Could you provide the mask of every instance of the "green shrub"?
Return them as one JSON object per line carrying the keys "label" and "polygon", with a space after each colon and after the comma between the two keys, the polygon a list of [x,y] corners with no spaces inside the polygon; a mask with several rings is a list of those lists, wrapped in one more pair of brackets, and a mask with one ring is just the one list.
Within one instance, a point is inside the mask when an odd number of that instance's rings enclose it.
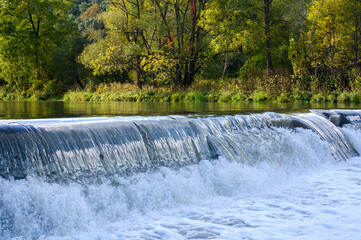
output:
{"label": "green shrub", "polygon": [[5,100],[6,98],[6,92],[4,91],[0,91],[0,98],[1,100]]}
{"label": "green shrub", "polygon": [[218,102],[230,102],[232,99],[234,93],[229,91],[227,91],[222,93],[221,92],[220,98],[219,96]]}
{"label": "green shrub", "polygon": [[222,94],[223,93],[215,92],[209,92],[206,96],[206,101],[209,102],[217,102],[221,96]]}
{"label": "green shrub", "polygon": [[354,92],[348,93],[349,92],[345,92],[341,93],[339,97],[339,101],[348,103],[351,102],[356,103],[360,103],[361,101],[361,97],[358,93]]}
{"label": "green shrub", "polygon": [[[310,101],[319,103],[324,102],[330,102],[334,103],[338,100],[342,102],[353,102],[357,103],[361,102],[361,95],[356,91],[350,93],[344,92],[339,95],[332,93],[328,94],[322,93],[317,93],[312,96],[309,92],[293,89],[292,92],[283,92],[278,95],[274,91],[273,93],[261,90],[246,94],[243,90],[236,90],[240,88],[224,88],[210,91],[190,90],[179,89],[175,93],[168,87],[163,87],[155,88],[152,86],[146,85],[141,89],[129,84],[104,84],[99,85],[94,92],[86,90],[82,91],[76,90],[65,93],[63,97],[63,101],[98,101],[147,102],[178,102],[182,101],[191,102],[229,102],[252,101],[258,102],[273,101],[284,103],[294,101]],[[37,100],[48,100],[51,94],[44,92],[33,93],[30,97],[27,91],[9,92],[0,89],[0,99],[7,100],[20,100],[24,99]],[[56,82],[51,82],[48,87],[55,86]]]}
{"label": "green shrub", "polygon": [[188,92],[190,93],[186,94],[184,100],[190,102],[205,102],[206,98],[206,94],[205,93],[197,92]]}
{"label": "green shrub", "polygon": [[311,95],[308,93],[302,92],[304,91],[299,91],[298,89],[294,89],[292,92],[294,100],[305,101],[310,101],[311,99]]}
{"label": "green shrub", "polygon": [[358,94],[354,92],[351,92],[350,95],[350,101],[354,103],[359,103],[361,99],[361,96]]}
{"label": "green shrub", "polygon": [[361,89],[361,73],[359,69],[352,69],[350,72],[350,84],[352,91],[360,91]]}
{"label": "green shrub", "polygon": [[66,101],[90,101],[90,98],[91,100],[93,94],[91,93],[89,93],[80,91],[78,92],[68,92],[64,95],[63,100]]}
{"label": "green shrub", "polygon": [[157,92],[159,93],[155,96],[154,100],[158,102],[167,102],[171,101],[171,93],[167,92]]}
{"label": "green shrub", "polygon": [[234,93],[231,98],[232,102],[234,102],[245,101],[247,98],[246,94],[242,91],[237,91],[239,92]]}
{"label": "green shrub", "polygon": [[172,103],[173,102],[176,102],[183,101],[185,97],[185,93],[173,93],[170,98],[171,98]]}
{"label": "green shrub", "polygon": [[154,102],[156,98],[156,94],[153,90],[149,90],[147,91],[139,92],[137,99],[138,102]]}
{"label": "green shrub", "polygon": [[102,99],[101,94],[95,93],[93,93],[91,97],[90,101],[102,101]]}
{"label": "green shrub", "polygon": [[314,103],[320,103],[325,102],[326,98],[324,94],[322,93],[317,93],[319,94],[314,94],[311,99],[311,102]]}
{"label": "green shrub", "polygon": [[327,95],[327,96],[325,101],[328,102],[334,103],[337,102],[337,98],[334,94],[331,94]]}
{"label": "green shrub", "polygon": [[282,93],[278,96],[276,101],[282,103],[286,103],[291,102],[292,98],[292,95],[290,94]]}
{"label": "green shrub", "polygon": [[194,101],[197,102],[205,102],[206,98],[206,94],[204,93],[196,92],[194,96]]}
{"label": "green shrub", "polygon": [[263,92],[254,92],[252,95],[252,100],[256,102],[262,102],[267,101],[269,97],[267,93]]}
{"label": "green shrub", "polygon": [[352,101],[350,99],[350,94],[346,92],[344,92],[340,94],[338,98],[339,101],[344,102],[348,102]]}
{"label": "green shrub", "polygon": [[122,101],[129,102],[136,102],[137,100],[138,95],[135,92],[129,91],[125,92],[122,92],[121,95]]}

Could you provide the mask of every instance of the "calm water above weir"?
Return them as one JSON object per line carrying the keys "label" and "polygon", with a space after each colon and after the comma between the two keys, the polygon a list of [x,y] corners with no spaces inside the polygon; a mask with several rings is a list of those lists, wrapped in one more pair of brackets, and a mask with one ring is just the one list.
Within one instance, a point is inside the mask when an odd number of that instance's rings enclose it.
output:
{"label": "calm water above weir", "polygon": [[221,103],[149,103],[127,102],[73,102],[51,101],[46,102],[40,101],[12,101],[8,102],[0,102],[0,119],[17,119],[50,118],[82,117],[99,116],[129,116],[140,115],[144,116],[165,115],[176,115],[209,114],[223,115],[228,114],[243,114],[268,111],[279,112],[303,112],[309,109],[357,109],[361,108],[361,104],[344,104],[324,103],[320,104],[308,103]]}

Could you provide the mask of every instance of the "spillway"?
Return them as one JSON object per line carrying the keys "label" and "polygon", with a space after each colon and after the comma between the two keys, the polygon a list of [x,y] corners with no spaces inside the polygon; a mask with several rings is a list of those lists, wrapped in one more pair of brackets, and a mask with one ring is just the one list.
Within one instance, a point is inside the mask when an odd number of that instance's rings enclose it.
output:
{"label": "spillway", "polygon": [[361,157],[361,110],[313,110],[306,113],[281,114],[269,112],[261,114],[226,116],[111,117],[21,120],[1,120],[0,126],[0,240],[26,240],[41,239],[51,240],[88,239],[251,239],[337,239],[341,236],[346,239],[357,239],[361,234],[361,218],[359,212],[361,205]]}
{"label": "spillway", "polygon": [[116,118],[91,118],[69,119],[34,120],[0,121],[0,176],[7,177],[23,178],[28,175],[45,176],[51,179],[74,179],[114,175],[127,175],[137,172],[151,171],[161,167],[178,168],[187,165],[198,163],[202,160],[217,159],[220,155],[232,161],[244,162],[251,165],[261,160],[258,145],[266,139],[277,142],[272,136],[275,128],[289,128],[294,129],[298,127],[309,129],[319,135],[321,139],[329,143],[336,159],[345,160],[358,154],[346,139],[336,125],[327,117],[336,115],[344,119],[339,121],[343,123],[350,117],[360,116],[360,112],[350,112],[344,113],[332,112],[328,114],[324,111],[290,115],[273,113],[219,117],[197,118],[190,118],[178,116],[170,117]]}

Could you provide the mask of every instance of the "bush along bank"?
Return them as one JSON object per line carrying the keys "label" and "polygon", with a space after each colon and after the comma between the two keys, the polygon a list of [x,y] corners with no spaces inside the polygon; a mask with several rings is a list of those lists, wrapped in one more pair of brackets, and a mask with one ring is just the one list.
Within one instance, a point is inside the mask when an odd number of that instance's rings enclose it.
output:
{"label": "bush along bank", "polygon": [[106,102],[218,102],[222,103],[241,102],[272,102],[279,103],[300,102],[323,103],[361,103],[361,88],[354,88],[348,91],[342,90],[326,91],[312,90],[300,90],[290,84],[288,87],[279,84],[276,86],[270,85],[256,86],[252,88],[248,86],[243,86],[235,79],[224,81],[199,81],[187,89],[173,89],[170,87],[157,87],[146,85],[141,89],[133,84],[108,83],[103,83],[96,86],[89,85],[85,90],[69,90],[63,95],[50,94],[45,92],[35,92],[7,91],[4,89],[0,89],[0,100],[5,101],[61,100],[66,101],[79,101],[84,102],[88,101],[99,102],[101,101]]}
{"label": "bush along bank", "polygon": [[312,93],[295,90],[292,92],[275,95],[260,91],[251,92],[239,91],[187,91],[169,91],[149,90],[121,91],[99,92],[77,91],[70,91],[65,94],[63,98],[64,101],[97,101],[120,102],[221,102],[225,103],[236,102],[270,102],[285,103],[297,101],[316,103],[334,103],[338,102],[345,103],[361,103],[361,92],[324,93],[320,93],[312,94]]}

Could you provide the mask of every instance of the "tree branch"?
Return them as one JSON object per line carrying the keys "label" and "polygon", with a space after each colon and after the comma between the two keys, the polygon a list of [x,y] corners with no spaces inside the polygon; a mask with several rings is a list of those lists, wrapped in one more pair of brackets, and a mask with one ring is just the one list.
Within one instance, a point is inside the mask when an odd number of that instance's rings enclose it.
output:
{"label": "tree branch", "polygon": [[317,20],[319,16],[321,9],[324,3],[324,0],[323,0],[321,4],[315,19],[312,31],[310,36],[308,42],[306,50],[306,52],[308,51],[310,44],[314,34],[317,23]]}

